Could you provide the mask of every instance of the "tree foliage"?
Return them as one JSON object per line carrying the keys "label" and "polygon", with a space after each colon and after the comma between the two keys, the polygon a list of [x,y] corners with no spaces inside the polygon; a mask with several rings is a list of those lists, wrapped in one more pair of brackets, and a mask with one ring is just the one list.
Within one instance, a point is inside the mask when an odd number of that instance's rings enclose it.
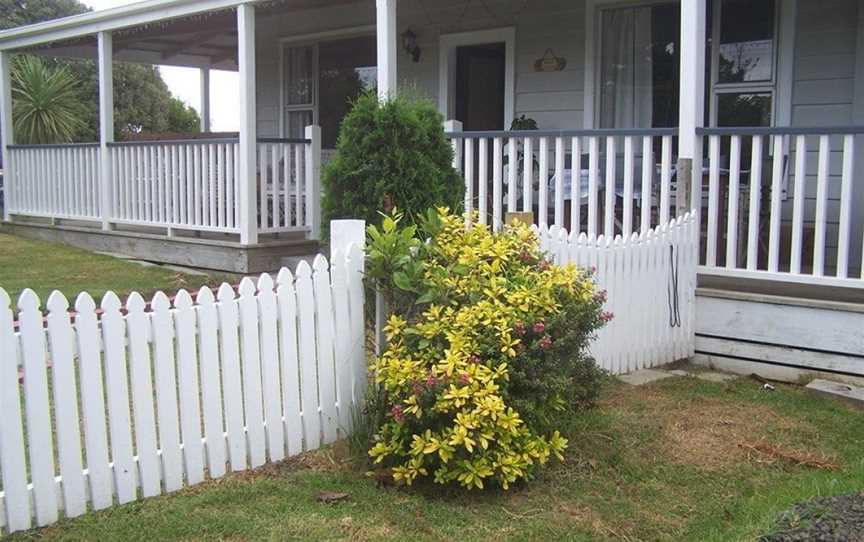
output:
{"label": "tree foliage", "polygon": [[[121,139],[140,132],[199,132],[198,123],[191,123],[191,113],[198,114],[190,107],[185,105],[182,114],[161,76],[157,67],[130,63],[114,63],[114,121],[116,138]],[[80,83],[80,123],[71,138],[76,141],[93,141],[97,139],[99,122],[98,107],[98,71],[94,62],[87,60],[57,59],[46,59],[46,65],[54,67],[65,67]],[[77,0],[0,0],[0,30],[88,12],[89,8]]]}
{"label": "tree foliage", "polygon": [[186,104],[181,100],[173,96],[169,102],[168,117],[168,124],[171,131],[183,133],[195,133],[200,131],[201,120],[197,111],[192,107]]}
{"label": "tree foliage", "polygon": [[13,126],[20,143],[29,144],[46,144],[71,142],[76,134],[83,128],[83,109],[80,105],[80,85],[78,81],[65,66],[49,66],[41,58],[27,55],[16,58],[12,72]]}

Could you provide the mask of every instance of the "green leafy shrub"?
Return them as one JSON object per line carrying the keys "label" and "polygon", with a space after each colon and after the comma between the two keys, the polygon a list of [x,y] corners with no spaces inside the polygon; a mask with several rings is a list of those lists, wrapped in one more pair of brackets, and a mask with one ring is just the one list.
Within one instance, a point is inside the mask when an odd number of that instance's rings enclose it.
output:
{"label": "green leafy shrub", "polygon": [[429,102],[396,97],[381,104],[375,93],[365,93],[358,98],[341,125],[335,158],[324,167],[322,177],[324,192],[322,203],[323,224],[342,218],[361,218],[372,224],[379,224],[381,219],[379,213],[382,209],[387,212],[396,207],[404,211],[411,220],[430,207],[447,206],[454,209],[461,205],[464,192],[463,181],[452,166],[453,152],[443,133],[443,118]]}
{"label": "green leafy shrub", "polygon": [[430,238],[425,243],[416,237],[416,226],[399,227],[398,218],[386,217],[380,229],[370,225],[367,272],[388,294],[395,310],[385,329],[388,342],[386,351],[374,362],[379,410],[371,417],[381,421],[369,454],[375,463],[391,469],[395,481],[410,484],[416,479],[430,477],[440,484],[457,483],[467,488],[483,488],[490,484],[508,488],[514,481],[530,478],[537,467],[555,456],[561,459],[568,442],[556,428],[556,421],[593,403],[602,373],[587,353],[588,341],[608,317],[602,313],[603,295],[597,291],[591,274],[551,264],[540,251],[535,234],[527,226],[515,224],[496,234],[483,227],[465,228],[463,217],[434,211],[421,221],[421,231]]}

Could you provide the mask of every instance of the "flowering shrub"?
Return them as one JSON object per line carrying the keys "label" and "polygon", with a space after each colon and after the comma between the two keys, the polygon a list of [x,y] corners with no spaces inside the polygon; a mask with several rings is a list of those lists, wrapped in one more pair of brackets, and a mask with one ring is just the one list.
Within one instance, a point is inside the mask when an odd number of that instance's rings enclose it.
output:
{"label": "flowering shrub", "polygon": [[465,228],[463,219],[443,210],[429,215],[422,226],[431,237],[427,243],[411,242],[393,219],[385,219],[382,231],[370,227],[369,273],[388,286],[390,279],[375,272],[386,269],[395,275],[392,281],[403,301],[385,327],[389,347],[374,363],[374,372],[385,413],[369,454],[375,462],[391,468],[394,479],[409,485],[419,477],[429,477],[442,484],[455,482],[467,488],[483,488],[491,482],[506,488],[517,480],[530,478],[537,466],[547,463],[553,456],[561,459],[568,442],[554,425],[561,414],[589,405],[596,395],[601,372],[586,354],[587,343],[601,323],[602,298],[589,274],[550,264],[539,250],[537,239],[528,226],[514,225],[495,235],[483,227]]}

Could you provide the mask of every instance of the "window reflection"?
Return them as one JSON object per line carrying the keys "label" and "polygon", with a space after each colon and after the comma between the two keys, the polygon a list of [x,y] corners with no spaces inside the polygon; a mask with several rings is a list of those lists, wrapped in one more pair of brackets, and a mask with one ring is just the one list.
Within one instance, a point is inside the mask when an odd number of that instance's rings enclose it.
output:
{"label": "window reflection", "polygon": [[721,12],[721,29],[720,33],[718,79],[718,83],[736,83],[772,80],[775,33],[775,0],[723,0]]}

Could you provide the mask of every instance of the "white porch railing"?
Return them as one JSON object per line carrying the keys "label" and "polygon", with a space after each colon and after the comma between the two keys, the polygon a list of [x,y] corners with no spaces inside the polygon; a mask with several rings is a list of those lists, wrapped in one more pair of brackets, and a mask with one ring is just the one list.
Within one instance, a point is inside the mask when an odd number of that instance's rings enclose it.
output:
{"label": "white porch railing", "polygon": [[675,129],[648,129],[644,130],[590,130],[469,132],[449,131],[447,135],[455,149],[454,166],[466,179],[465,209],[479,212],[480,222],[500,229],[505,212],[533,212],[539,225],[556,225],[572,232],[611,236],[644,232],[675,217],[676,196],[671,182],[673,171],[672,152]]}
{"label": "white porch railing", "polygon": [[308,139],[259,139],[258,145],[259,219],[259,232],[266,233],[305,230],[311,230],[307,193],[320,195],[320,185],[314,177],[314,167],[306,161],[312,159],[312,141]]}
{"label": "white porch railing", "polygon": [[212,139],[206,140],[113,143],[110,147],[113,177],[111,223],[167,227],[171,229],[186,229],[203,231],[238,232],[237,194],[238,190],[237,139]]}
{"label": "white porch railing", "polygon": [[9,145],[9,156],[7,162],[5,203],[8,207],[10,214],[26,215],[47,218],[86,220],[99,220],[101,216],[100,193],[100,150],[98,144],[70,144],[66,145]]}
{"label": "white porch railing", "polygon": [[[241,230],[239,206],[241,185],[238,138],[118,142],[109,144],[110,174],[107,184],[111,203],[104,210],[100,195],[102,188],[100,162],[101,150],[98,144],[10,146],[5,182],[6,202],[10,216],[102,221],[108,224],[165,228],[169,236],[179,230],[215,232],[239,234]],[[256,189],[254,221],[259,233],[305,232],[310,238],[317,238],[320,218],[320,132],[311,126],[306,139],[260,139],[257,143],[256,178],[248,180]]]}
{"label": "white porch railing", "polygon": [[864,127],[791,128],[728,128],[699,130],[707,139],[708,158],[702,179],[703,221],[702,273],[864,288],[864,266],[861,234],[856,232],[856,222],[860,229],[862,209],[857,208],[854,199],[856,144]]}

